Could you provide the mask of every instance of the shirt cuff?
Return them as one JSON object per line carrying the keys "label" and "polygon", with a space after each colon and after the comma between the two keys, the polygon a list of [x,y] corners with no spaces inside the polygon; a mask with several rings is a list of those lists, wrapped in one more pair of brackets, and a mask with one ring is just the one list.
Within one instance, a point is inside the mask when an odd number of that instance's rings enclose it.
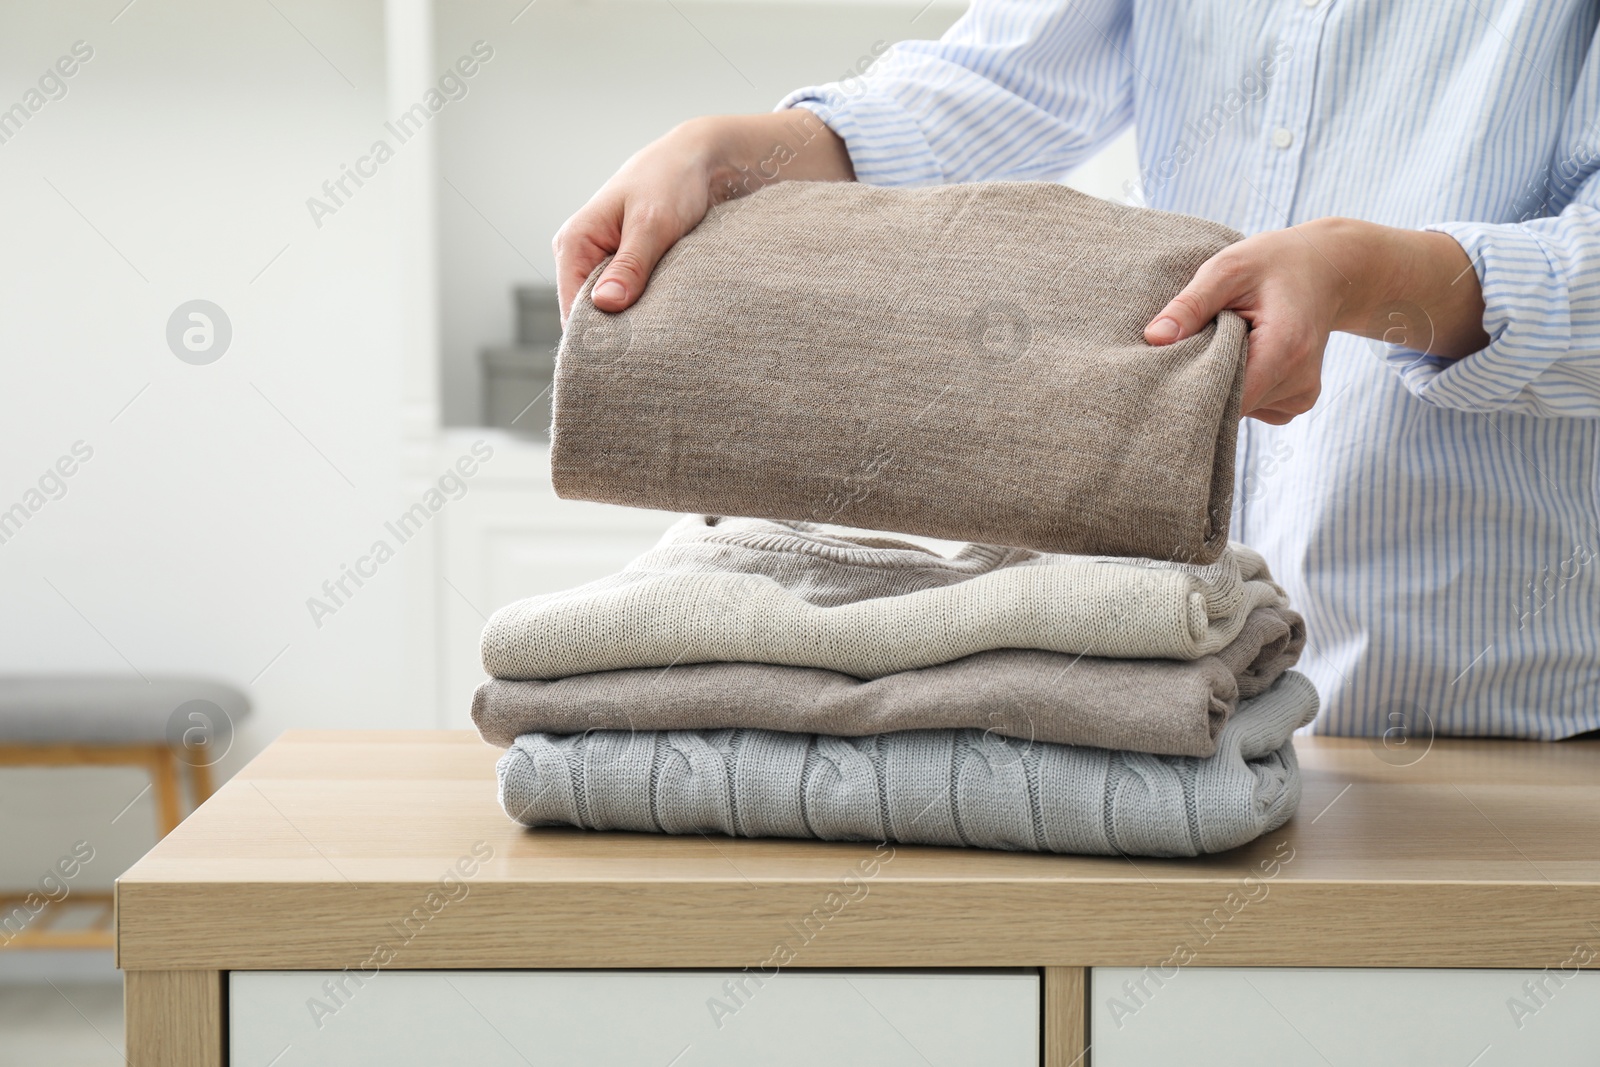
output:
{"label": "shirt cuff", "polygon": [[814,113],[844,141],[858,182],[880,186],[921,186],[943,184],[946,178],[919,124],[896,100],[867,88],[864,82],[856,82],[853,92],[843,83],[803,88],[789,94],[779,103],[777,111],[798,106]]}
{"label": "shirt cuff", "polygon": [[1468,411],[1499,410],[1515,405],[1532,413],[1526,388],[1569,350],[1571,341],[1569,295],[1564,274],[1556,269],[1540,238],[1528,228],[1512,224],[1455,222],[1425,226],[1424,230],[1445,233],[1457,241],[1469,257],[1480,282],[1485,306],[1482,325],[1491,342],[1486,348],[1460,359],[1446,359],[1403,347],[1383,346],[1382,356],[1414,395],[1437,406]]}

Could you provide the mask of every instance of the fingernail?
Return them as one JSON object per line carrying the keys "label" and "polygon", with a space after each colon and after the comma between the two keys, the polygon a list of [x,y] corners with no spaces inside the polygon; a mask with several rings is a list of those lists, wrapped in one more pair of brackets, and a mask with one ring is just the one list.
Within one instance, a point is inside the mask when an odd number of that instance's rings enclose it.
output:
{"label": "fingernail", "polygon": [[593,297],[597,299],[604,299],[608,301],[619,301],[626,298],[626,290],[623,284],[613,279],[607,279],[598,284],[593,293]]}
{"label": "fingernail", "polygon": [[1147,337],[1154,341],[1161,342],[1173,341],[1179,334],[1179,325],[1173,318],[1163,317],[1158,319],[1147,328]]}

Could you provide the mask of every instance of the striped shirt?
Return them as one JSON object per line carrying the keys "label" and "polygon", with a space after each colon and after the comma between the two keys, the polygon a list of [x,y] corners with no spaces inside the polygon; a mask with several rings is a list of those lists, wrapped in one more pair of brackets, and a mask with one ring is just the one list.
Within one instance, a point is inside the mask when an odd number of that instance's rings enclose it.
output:
{"label": "striped shirt", "polygon": [[1315,731],[1340,735],[1437,734],[1557,738],[1600,727],[1600,178],[1600,51],[1594,48],[1600,8],[1593,0],[1423,2],[1419,0],[1077,0],[978,0],[941,40],[896,44],[863,77],[794,92],[780,105],[809,107],[844,138],[860,181],[889,186],[1020,178],[1057,180],[1134,123],[1142,176],[1126,190],[1131,201],[1220,221],[1250,234],[1333,214],[1448,233],[1468,252],[1482,285],[1489,347],[1456,362],[1339,333],[1328,344],[1318,405],[1283,428],[1246,420],[1240,436],[1233,536],[1260,549],[1307,618],[1311,641],[1304,664],[1324,698]]}

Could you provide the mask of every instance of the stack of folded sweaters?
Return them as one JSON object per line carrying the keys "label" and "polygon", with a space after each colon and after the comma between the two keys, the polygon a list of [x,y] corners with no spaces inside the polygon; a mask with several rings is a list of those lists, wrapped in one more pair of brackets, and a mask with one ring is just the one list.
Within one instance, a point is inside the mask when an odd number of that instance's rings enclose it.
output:
{"label": "stack of folded sweaters", "polygon": [[[1186,856],[1232,848],[1284,823],[1301,795],[1291,735],[1316,714],[1316,691],[1292,670],[1305,634],[1258,554],[1227,539],[1247,329],[1228,311],[1192,338],[1155,349],[1141,330],[1207,259],[1240,235],[1209,221],[1113,205],[1049,183],[982,183],[909,190],[795,181],[717,207],[661,261],[644,295],[626,313],[602,314],[588,298],[598,270],[578,294],[557,360],[551,474],[561,496],[675,511],[764,516],[686,519],[617,576],[504,607],[487,624],[474,718],[486,740],[510,748],[498,766],[502,803],[525,825],[905,842],[1078,853]],[[886,535],[852,533],[845,526],[972,542],[948,557]]]}
{"label": "stack of folded sweaters", "polygon": [[1235,544],[1207,566],[967,545],[951,558],[903,541],[797,522],[689,517],[672,528],[659,545],[617,574],[566,592],[522,600],[496,612],[483,635],[483,659],[491,678],[475,695],[473,717],[486,741],[510,748],[499,764],[501,800],[510,816],[525,824],[664,832],[873,840],[1078,853],[1186,856],[1232,848],[1284,823],[1299,801],[1299,780],[1290,735],[1316,714],[1316,691],[1290,668],[1304,644],[1303,624],[1254,552]]}

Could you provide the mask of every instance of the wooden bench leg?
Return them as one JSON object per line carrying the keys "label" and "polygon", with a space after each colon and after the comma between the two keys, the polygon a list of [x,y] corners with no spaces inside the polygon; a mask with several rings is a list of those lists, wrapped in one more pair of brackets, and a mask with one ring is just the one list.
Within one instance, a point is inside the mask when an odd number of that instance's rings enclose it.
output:
{"label": "wooden bench leg", "polygon": [[133,970],[125,972],[125,1013],[126,1057],[129,1067],[222,1067],[226,1060],[224,1045],[224,973],[219,971],[155,971]]}
{"label": "wooden bench leg", "polygon": [[163,837],[177,827],[182,818],[182,801],[177,758],[170,747],[160,745],[149,748],[149,763],[157,812],[159,836]]}
{"label": "wooden bench leg", "polygon": [[210,747],[202,743],[194,747],[190,759],[185,761],[188,766],[192,808],[197,808],[211,796],[214,790],[211,769]]}
{"label": "wooden bench leg", "polygon": [[1089,1061],[1088,1008],[1088,969],[1080,967],[1045,967],[1043,971],[1043,1009],[1044,1067],[1087,1067]]}

